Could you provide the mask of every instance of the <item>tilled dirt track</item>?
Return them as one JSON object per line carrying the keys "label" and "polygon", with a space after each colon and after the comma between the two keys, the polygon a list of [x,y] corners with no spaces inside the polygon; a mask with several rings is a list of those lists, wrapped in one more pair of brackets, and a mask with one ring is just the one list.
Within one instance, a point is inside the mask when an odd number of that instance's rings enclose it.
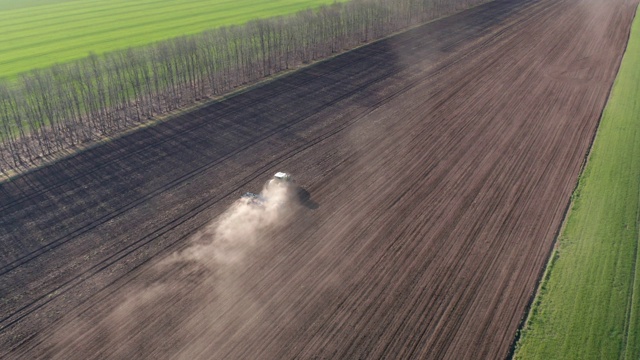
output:
{"label": "tilled dirt track", "polygon": [[[623,52],[636,1],[544,0],[539,1],[499,0],[351,52],[160,125],[149,128],[19,178],[0,187],[0,356],[11,358],[261,358],[498,358],[506,356],[553,242]],[[223,212],[243,191],[255,191],[277,169],[292,172],[308,195],[290,218],[239,247],[240,260],[228,263],[211,255],[216,243],[206,225]]]}

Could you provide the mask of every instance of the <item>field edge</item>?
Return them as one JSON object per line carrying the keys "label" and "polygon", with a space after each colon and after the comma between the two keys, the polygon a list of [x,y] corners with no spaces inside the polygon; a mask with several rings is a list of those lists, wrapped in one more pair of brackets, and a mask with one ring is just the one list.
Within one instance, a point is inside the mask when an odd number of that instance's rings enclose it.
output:
{"label": "field edge", "polygon": [[[542,312],[549,301],[549,286],[555,274],[557,264],[561,254],[560,247],[568,241],[567,227],[584,207],[578,206],[590,200],[581,196],[586,183],[592,181],[590,177],[592,170],[595,166],[592,157],[599,157],[598,145],[603,142],[602,138],[609,134],[604,134],[603,125],[607,126],[610,121],[621,121],[612,112],[611,108],[620,102],[620,93],[626,90],[640,96],[640,82],[634,83],[632,91],[623,88],[621,78],[635,78],[640,80],[640,68],[632,66],[636,63],[631,57],[639,53],[640,47],[640,5],[635,10],[628,36],[628,40],[622,56],[615,80],[610,89],[607,102],[602,111],[599,122],[581,169],[580,174],[565,213],[564,219],[558,231],[546,265],[540,275],[536,289],[531,299],[524,318],[516,334],[507,359],[522,359],[539,358],[546,359],[548,354],[528,353],[523,349],[531,343],[532,332],[540,329],[535,327],[534,323],[545,316]],[[639,319],[634,319],[631,313],[637,314],[639,309],[640,282],[636,280],[640,269],[636,264],[638,260],[638,240],[640,236],[636,231],[635,257],[632,267],[633,277],[630,284],[631,296],[628,301],[629,305],[625,312],[625,322],[624,345],[619,358],[629,359],[633,358],[628,351],[630,344],[635,348],[635,356],[640,355],[640,338],[629,339],[629,330],[635,328],[629,324],[634,322],[637,328]],[[635,205],[636,229],[640,223],[640,197]],[[633,117],[633,111],[629,111],[626,120]],[[636,110],[640,110],[640,105],[635,104]],[[640,125],[636,125],[636,131],[640,131]],[[556,358],[564,358],[561,354]],[[613,141],[607,137],[606,140]]]}

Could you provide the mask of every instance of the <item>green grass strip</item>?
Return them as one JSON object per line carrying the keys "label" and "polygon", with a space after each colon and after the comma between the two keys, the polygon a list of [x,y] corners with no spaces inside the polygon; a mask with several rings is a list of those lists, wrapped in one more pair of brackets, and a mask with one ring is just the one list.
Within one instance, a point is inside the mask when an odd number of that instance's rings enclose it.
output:
{"label": "green grass strip", "polygon": [[0,78],[11,78],[19,73],[85,57],[91,52],[100,53],[148,44],[169,38],[196,33],[217,27],[242,24],[250,20],[290,14],[302,10],[332,4],[334,0],[196,0],[186,2],[182,0],[66,0],[32,1],[36,5],[29,7],[10,8],[7,0],[0,0],[0,50]]}
{"label": "green grass strip", "polygon": [[632,27],[630,39],[608,103],[607,103],[589,159],[572,199],[571,209],[521,335],[515,354],[515,359],[640,359],[640,264],[638,256],[640,197],[640,22],[639,9]]}
{"label": "green grass strip", "polygon": [[71,0],[0,0],[0,11],[5,10],[11,10],[25,8],[31,8],[39,6],[46,5],[54,3],[60,3],[66,1],[73,1]]}

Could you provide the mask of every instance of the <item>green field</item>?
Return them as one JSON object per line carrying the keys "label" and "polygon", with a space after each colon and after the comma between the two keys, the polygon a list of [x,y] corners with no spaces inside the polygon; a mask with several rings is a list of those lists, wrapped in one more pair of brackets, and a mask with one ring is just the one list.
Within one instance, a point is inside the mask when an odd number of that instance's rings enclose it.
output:
{"label": "green field", "polygon": [[118,49],[147,44],[160,40],[201,31],[226,25],[241,24],[253,19],[288,14],[305,9],[335,2],[334,0],[124,0],[0,0],[0,77],[11,77],[22,72],[84,57],[90,52],[101,53]]}
{"label": "green field", "polygon": [[589,161],[573,197],[571,212],[568,218],[520,339],[515,357],[519,359],[640,359],[640,265],[638,261],[640,198],[640,16],[638,12],[632,28],[630,41],[601,122]]}

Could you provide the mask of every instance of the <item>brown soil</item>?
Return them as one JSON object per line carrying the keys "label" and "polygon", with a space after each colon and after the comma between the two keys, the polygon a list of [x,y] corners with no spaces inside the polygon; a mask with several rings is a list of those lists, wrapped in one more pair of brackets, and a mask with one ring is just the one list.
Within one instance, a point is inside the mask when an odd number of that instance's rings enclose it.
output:
{"label": "brown soil", "polygon": [[[234,97],[124,137],[0,185],[0,358],[229,358],[246,359],[323,358],[505,358],[551,248],[620,61],[637,0],[499,0],[339,56]],[[292,215],[264,228],[250,240],[234,245],[234,261],[222,260],[211,223],[245,191],[256,191],[271,174],[282,169],[295,174],[302,198]]]}

